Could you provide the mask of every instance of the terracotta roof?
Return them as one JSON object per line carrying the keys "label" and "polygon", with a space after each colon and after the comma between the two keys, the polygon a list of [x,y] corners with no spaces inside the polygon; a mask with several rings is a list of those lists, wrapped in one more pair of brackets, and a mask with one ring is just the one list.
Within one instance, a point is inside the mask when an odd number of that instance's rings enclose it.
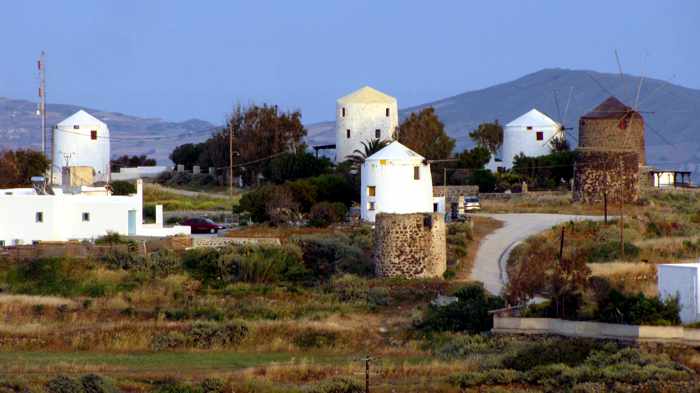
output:
{"label": "terracotta roof", "polygon": [[635,117],[642,118],[640,114],[624,104],[620,100],[613,96],[610,96],[590,112],[585,114],[580,118],[585,119],[619,119],[626,115],[633,114]]}

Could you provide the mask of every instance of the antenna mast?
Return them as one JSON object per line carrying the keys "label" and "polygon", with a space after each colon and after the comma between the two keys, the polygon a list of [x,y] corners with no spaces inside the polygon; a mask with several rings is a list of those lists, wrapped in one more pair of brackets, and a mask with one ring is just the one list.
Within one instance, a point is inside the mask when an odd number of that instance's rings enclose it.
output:
{"label": "antenna mast", "polygon": [[41,117],[42,145],[42,152],[46,157],[47,151],[46,147],[47,143],[46,122],[46,91],[45,68],[45,53],[46,52],[42,51],[39,58],[37,63],[39,72],[40,84],[39,90],[38,94],[40,99],[38,113]]}

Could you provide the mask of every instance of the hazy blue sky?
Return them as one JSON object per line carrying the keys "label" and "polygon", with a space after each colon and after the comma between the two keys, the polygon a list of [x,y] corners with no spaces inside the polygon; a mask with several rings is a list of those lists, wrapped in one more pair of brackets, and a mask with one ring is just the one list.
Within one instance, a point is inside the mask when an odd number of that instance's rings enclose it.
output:
{"label": "hazy blue sky", "polygon": [[301,109],[306,122],[333,119],[335,99],[367,83],[397,97],[401,108],[510,80],[540,69],[555,67],[617,72],[613,49],[619,49],[625,72],[646,74],[663,79],[694,88],[700,88],[700,1],[391,1],[387,0],[317,1],[288,0],[270,1],[4,1],[0,7],[0,96],[35,100],[37,87],[35,61],[42,48],[48,51],[48,101],[176,120],[196,117],[219,123],[235,102],[270,102],[288,109]]}

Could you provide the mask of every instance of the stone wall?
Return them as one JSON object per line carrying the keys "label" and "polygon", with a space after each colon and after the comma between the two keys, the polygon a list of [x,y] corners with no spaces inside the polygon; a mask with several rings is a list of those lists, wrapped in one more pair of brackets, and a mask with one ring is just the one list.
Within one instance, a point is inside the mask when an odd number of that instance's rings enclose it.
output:
{"label": "stone wall", "polygon": [[616,151],[608,150],[578,149],[574,171],[574,191],[573,200],[588,203],[602,202],[604,198],[604,193],[607,193],[607,198],[609,203],[619,202],[621,197],[625,203],[634,203],[638,201],[640,189],[638,155],[635,151],[616,150]]}
{"label": "stone wall", "polygon": [[578,148],[601,150],[630,150],[638,153],[639,165],[645,165],[644,120],[638,115],[628,116],[627,127],[623,129],[619,127],[620,123],[620,119],[610,118],[600,118],[596,119],[582,118],[579,124],[579,135]]}
{"label": "stone wall", "polygon": [[192,248],[222,248],[231,245],[252,245],[275,246],[281,246],[280,238],[265,238],[243,237],[231,238],[233,237],[194,237],[192,240]]}
{"label": "stone wall", "polygon": [[494,315],[494,322],[492,332],[498,334],[514,334],[559,335],[571,337],[580,337],[639,342],[649,342],[676,343],[693,346],[700,346],[700,329],[685,328],[681,326],[648,326],[613,324],[597,322],[581,321],[572,321],[549,318],[523,318],[505,317]]}
{"label": "stone wall", "polygon": [[386,213],[380,213],[375,218],[374,247],[375,269],[377,275],[381,277],[389,277],[402,276],[407,278],[430,277],[441,277],[446,269],[446,229],[443,215],[438,213],[391,214]]}
{"label": "stone wall", "polygon": [[445,197],[445,207],[448,212],[452,203],[457,203],[460,208],[463,206],[463,201],[465,196],[475,196],[479,195],[479,190],[478,186],[472,185],[450,185],[446,186],[433,186],[433,197]]}

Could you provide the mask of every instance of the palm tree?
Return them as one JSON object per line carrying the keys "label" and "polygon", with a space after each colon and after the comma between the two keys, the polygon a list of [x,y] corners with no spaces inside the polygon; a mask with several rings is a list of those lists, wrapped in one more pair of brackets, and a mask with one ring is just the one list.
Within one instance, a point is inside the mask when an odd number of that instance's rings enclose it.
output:
{"label": "palm tree", "polygon": [[352,163],[352,167],[356,169],[362,165],[366,159],[375,153],[387,146],[392,142],[388,140],[373,139],[367,142],[361,142],[363,149],[355,149],[352,155],[349,155],[345,158]]}

